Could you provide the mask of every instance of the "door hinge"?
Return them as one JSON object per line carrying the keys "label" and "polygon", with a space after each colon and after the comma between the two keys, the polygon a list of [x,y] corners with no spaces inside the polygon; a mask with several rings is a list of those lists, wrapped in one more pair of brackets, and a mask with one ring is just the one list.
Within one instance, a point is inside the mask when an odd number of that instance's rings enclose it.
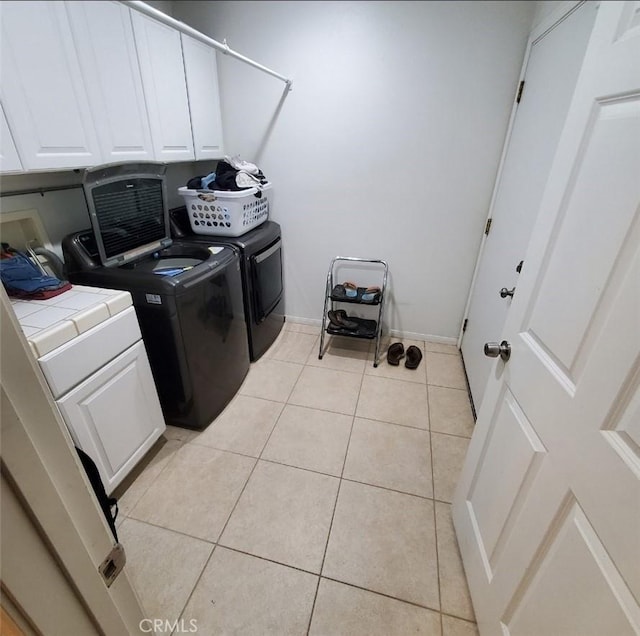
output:
{"label": "door hinge", "polygon": [[492,223],[492,218],[489,218],[486,223],[484,234],[487,235],[489,234]]}
{"label": "door hinge", "polygon": [[466,332],[467,327],[468,323],[468,318],[465,318],[464,323],[463,321],[462,331],[463,333]]}
{"label": "door hinge", "polygon": [[110,587],[113,582],[122,570],[126,562],[126,556],[124,548],[120,543],[115,544],[110,552],[105,559],[100,565],[98,569],[104,580],[107,587]]}
{"label": "door hinge", "polygon": [[516,103],[519,104],[522,98],[523,91],[525,83],[525,81],[521,80],[518,87],[516,98]]}

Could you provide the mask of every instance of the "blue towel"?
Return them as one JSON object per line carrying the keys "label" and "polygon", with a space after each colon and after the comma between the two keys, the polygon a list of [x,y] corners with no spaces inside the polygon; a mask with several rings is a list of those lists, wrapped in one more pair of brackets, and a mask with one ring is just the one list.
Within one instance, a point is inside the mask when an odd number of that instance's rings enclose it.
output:
{"label": "blue towel", "polygon": [[3,255],[8,257],[0,259],[0,277],[9,294],[13,290],[29,293],[59,289],[64,283],[57,278],[52,276],[43,275],[36,265],[25,255],[3,244]]}

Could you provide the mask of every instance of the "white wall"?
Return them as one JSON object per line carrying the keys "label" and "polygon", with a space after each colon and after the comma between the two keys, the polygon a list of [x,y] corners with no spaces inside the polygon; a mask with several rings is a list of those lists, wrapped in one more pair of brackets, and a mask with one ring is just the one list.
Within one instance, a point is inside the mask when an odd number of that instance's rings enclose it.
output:
{"label": "white wall", "polygon": [[316,320],[321,317],[326,270],[332,257],[338,254],[386,259],[390,264],[392,297],[388,314],[391,328],[404,334],[456,338],[467,296],[535,5],[529,2],[180,2],[173,3],[173,16],[221,41],[225,37],[232,48],[294,79],[293,92],[283,96],[284,84],[229,57],[218,56],[226,150],[258,163],[275,186],[272,218],[283,225],[287,311],[290,316]]}
{"label": "white wall", "polygon": [[532,24],[532,30],[544,21],[549,16],[562,5],[571,5],[576,3],[565,0],[537,0]]}

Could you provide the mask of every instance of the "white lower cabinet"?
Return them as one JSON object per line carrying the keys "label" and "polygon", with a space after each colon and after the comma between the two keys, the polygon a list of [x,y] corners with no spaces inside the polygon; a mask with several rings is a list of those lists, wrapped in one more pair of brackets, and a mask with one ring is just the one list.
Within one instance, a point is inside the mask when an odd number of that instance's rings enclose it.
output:
{"label": "white lower cabinet", "polygon": [[138,342],[96,372],[57,401],[75,444],[91,456],[98,468],[107,493],[111,493],[164,431],[165,427],[147,356],[142,341]]}
{"label": "white lower cabinet", "polygon": [[163,433],[166,428],[134,307],[130,306],[37,359],[75,444],[92,458],[98,469],[107,493],[111,493]]}

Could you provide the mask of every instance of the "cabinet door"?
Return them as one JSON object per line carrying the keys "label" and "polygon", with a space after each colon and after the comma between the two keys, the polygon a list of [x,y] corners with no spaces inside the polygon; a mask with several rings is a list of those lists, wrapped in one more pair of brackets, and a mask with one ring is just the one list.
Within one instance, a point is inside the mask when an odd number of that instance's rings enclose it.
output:
{"label": "cabinet door", "polygon": [[9,125],[25,169],[52,169],[80,167],[102,163],[96,135],[64,6],[62,2],[29,2],[3,1],[0,5],[2,20],[0,42],[1,58],[1,99]]}
{"label": "cabinet door", "polygon": [[178,31],[143,15],[133,9],[131,11],[137,51],[142,77],[145,99],[150,122],[155,158],[160,161],[186,161],[194,159],[194,152],[180,36]]}
{"label": "cabinet door", "polygon": [[166,428],[161,411],[147,356],[142,341],[139,342],[103,367],[57,402],[75,443],[92,457],[98,468],[107,493],[111,492],[131,470]]}
{"label": "cabinet door", "polygon": [[182,43],[194,146],[196,159],[215,159],[224,157],[216,58],[216,50],[186,35],[182,34]]}
{"label": "cabinet door", "polygon": [[92,112],[97,123],[97,134],[104,159],[109,162],[144,160],[153,160],[154,156],[139,67],[129,9],[118,2],[97,1],[93,2],[65,2],[66,7]]}
{"label": "cabinet door", "polygon": [[18,172],[22,170],[22,165],[4,114],[4,111],[0,105],[0,172]]}

